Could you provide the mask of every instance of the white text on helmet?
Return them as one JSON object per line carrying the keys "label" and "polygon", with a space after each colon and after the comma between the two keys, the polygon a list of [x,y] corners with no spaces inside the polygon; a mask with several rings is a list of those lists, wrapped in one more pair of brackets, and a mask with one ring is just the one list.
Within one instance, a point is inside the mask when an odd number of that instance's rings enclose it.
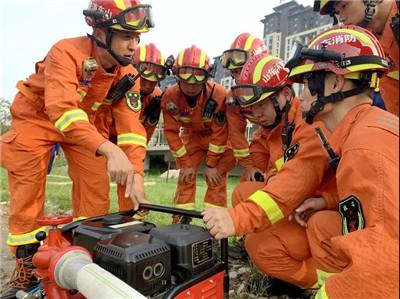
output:
{"label": "white text on helmet", "polygon": [[322,45],[327,44],[325,45],[331,46],[339,44],[355,42],[357,41],[356,36],[355,36],[351,34],[341,34],[343,35],[339,35],[335,36],[325,39],[320,43],[317,43],[319,44],[312,47],[315,49],[319,49]]}
{"label": "white text on helmet", "polygon": [[[262,76],[262,82],[263,80],[266,84],[273,76],[279,76],[280,72],[284,67],[284,65],[280,60],[279,62],[275,64],[272,68],[269,69],[267,73]],[[278,77],[278,80],[284,79],[282,78]]]}

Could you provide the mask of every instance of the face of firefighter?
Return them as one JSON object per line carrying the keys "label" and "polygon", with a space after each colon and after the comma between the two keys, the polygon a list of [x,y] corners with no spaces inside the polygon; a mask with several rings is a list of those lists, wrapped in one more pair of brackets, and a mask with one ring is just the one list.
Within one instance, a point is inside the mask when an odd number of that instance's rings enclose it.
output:
{"label": "face of firefighter", "polygon": [[[328,96],[332,94],[337,92],[344,91],[345,85],[345,80],[343,76],[337,75],[332,73],[328,73],[325,79],[324,96]],[[303,81],[304,85],[304,89],[301,98],[299,98],[303,115],[310,110],[311,106],[317,99],[317,95],[312,95],[309,88],[309,84],[307,79]],[[320,120],[324,120],[332,111],[334,107],[334,104],[329,103],[325,105],[323,110],[316,115],[314,119],[315,121]]]}
{"label": "face of firefighter", "polygon": [[340,22],[346,25],[353,25],[358,24],[363,21],[365,14],[365,6],[363,0],[341,0],[343,1],[338,1],[335,6],[336,13],[338,14],[339,18],[338,18]]}
{"label": "face of firefighter", "polygon": [[146,80],[146,79],[141,77],[140,82],[140,90],[141,94],[146,95],[151,94],[154,90],[158,82],[156,81],[152,81]]}
{"label": "face of firefighter", "polygon": [[204,87],[204,83],[197,84],[195,83],[188,83],[184,81],[181,80],[179,84],[180,84],[180,88],[181,90],[186,96],[191,97],[195,97],[199,95],[202,91]]}
{"label": "face of firefighter", "polygon": [[231,74],[234,80],[236,85],[238,84],[238,82],[242,68],[237,68],[239,69],[235,69],[231,70]]}
{"label": "face of firefighter", "polygon": [[[126,58],[132,60],[135,50],[139,43],[140,39],[140,33],[133,32],[127,31],[114,31],[112,36],[111,49],[118,55]],[[98,47],[100,55],[101,64],[105,69],[109,69],[119,64],[112,56],[108,51],[102,48]],[[104,43],[106,43],[106,33],[102,30],[95,30],[94,34],[96,38],[97,38]]]}
{"label": "face of firefighter", "polygon": [[[257,119],[257,124],[264,126],[269,126],[274,124],[276,117],[276,112],[272,101],[268,98],[248,107],[251,112],[252,116]],[[285,106],[286,102],[290,100],[291,96],[291,91],[289,87],[284,87],[277,96],[277,101],[281,110]]]}

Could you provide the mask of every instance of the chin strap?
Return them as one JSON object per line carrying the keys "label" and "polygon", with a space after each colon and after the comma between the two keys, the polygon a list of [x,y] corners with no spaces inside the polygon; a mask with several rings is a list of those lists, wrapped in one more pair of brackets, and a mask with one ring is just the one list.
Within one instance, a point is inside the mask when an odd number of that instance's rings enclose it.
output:
{"label": "chin strap", "polygon": [[[267,126],[263,126],[265,129],[270,130],[274,128],[281,122],[283,115],[286,111],[286,109],[290,109],[290,103],[288,101],[282,109],[280,109],[278,100],[277,99],[277,92],[271,96],[270,95],[270,100],[272,101],[274,109],[276,114],[275,119],[273,124]],[[289,103],[289,107],[287,107],[288,103]]]}
{"label": "chin strap", "polygon": [[359,23],[357,25],[361,27],[366,28],[372,19],[374,14],[375,14],[375,9],[376,5],[380,4],[383,0],[364,0],[365,10],[365,15],[363,20]]}
{"label": "chin strap", "polygon": [[130,64],[131,64],[131,59],[126,58],[117,54],[113,51],[111,47],[113,34],[113,30],[109,28],[105,29],[104,28],[106,35],[106,43],[104,43],[95,37],[95,36],[88,34],[87,35],[92,41],[96,43],[97,46],[104,49],[108,51],[111,56],[122,66],[126,66]]}
{"label": "chin strap", "polygon": [[371,87],[368,86],[362,86],[343,92],[337,92],[325,97],[320,97],[319,94],[317,100],[312,103],[310,110],[305,113],[306,119],[306,123],[311,124],[312,124],[316,115],[323,110],[326,104],[331,103],[335,103],[341,101],[346,98],[354,96],[362,93],[366,91]]}

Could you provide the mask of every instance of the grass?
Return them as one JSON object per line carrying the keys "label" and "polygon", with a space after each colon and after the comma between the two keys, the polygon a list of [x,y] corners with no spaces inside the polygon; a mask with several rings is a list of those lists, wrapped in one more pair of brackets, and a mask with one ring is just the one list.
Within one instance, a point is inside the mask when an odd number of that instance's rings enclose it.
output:
{"label": "grass", "polygon": [[[60,212],[71,210],[71,189],[72,183],[67,174],[67,166],[65,160],[56,160],[51,173],[47,178],[46,189],[46,213],[56,214]],[[146,172],[145,179],[145,183],[152,183],[144,188],[148,199],[153,203],[168,206],[173,206],[172,200],[176,189],[176,180],[170,178],[167,183],[165,179],[161,179],[160,175],[164,171],[159,169]],[[196,209],[200,211],[203,209],[203,198],[207,187],[203,176],[199,175],[197,180],[196,203]],[[4,169],[0,169],[1,185],[0,202],[9,202],[9,196],[7,182],[7,171]],[[170,223],[171,219],[171,215],[155,212],[151,212],[146,218],[146,220],[160,225]],[[116,185],[111,183],[110,192],[110,212],[114,212],[118,211]],[[228,207],[231,203],[231,194],[234,188],[239,182],[239,177],[229,177],[228,186]]]}

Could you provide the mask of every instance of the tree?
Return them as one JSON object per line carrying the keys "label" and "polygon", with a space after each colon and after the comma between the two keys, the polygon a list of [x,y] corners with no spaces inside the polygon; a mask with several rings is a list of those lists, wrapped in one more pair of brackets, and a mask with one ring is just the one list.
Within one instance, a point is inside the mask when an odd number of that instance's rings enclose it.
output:
{"label": "tree", "polygon": [[10,109],[11,103],[8,101],[7,101],[5,97],[1,97],[0,100],[0,134],[3,134],[9,130],[11,123],[11,116]]}

